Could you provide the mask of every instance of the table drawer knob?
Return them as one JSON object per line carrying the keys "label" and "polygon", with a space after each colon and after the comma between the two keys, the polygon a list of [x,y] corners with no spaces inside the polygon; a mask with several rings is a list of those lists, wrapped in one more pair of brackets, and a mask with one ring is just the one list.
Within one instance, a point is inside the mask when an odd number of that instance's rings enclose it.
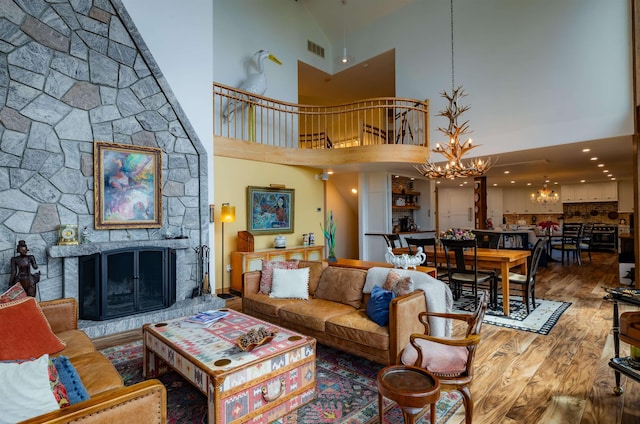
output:
{"label": "table drawer knob", "polygon": [[279,392],[272,396],[269,396],[268,389],[266,385],[262,387],[261,392],[262,390],[262,396],[266,403],[272,402],[278,399],[285,391],[285,379],[286,378],[282,377],[279,379],[280,385]]}

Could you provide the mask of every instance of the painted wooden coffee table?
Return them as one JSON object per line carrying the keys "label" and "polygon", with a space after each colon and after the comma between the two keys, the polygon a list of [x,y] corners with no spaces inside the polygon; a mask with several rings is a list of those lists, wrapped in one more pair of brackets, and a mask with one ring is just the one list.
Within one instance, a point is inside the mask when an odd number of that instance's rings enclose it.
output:
{"label": "painted wooden coffee table", "polygon": [[[172,369],[176,371],[208,397],[208,422],[213,424],[246,423],[265,423],[270,422],[309,402],[315,397],[316,375],[315,365],[316,349],[316,340],[235,311],[229,310],[229,315],[207,328],[188,328],[183,326],[185,317],[156,324],[147,324],[143,327],[144,359],[143,375],[150,378],[155,377]],[[277,333],[273,340],[258,347],[249,352],[242,351],[236,344],[236,340],[250,329],[263,326]]]}

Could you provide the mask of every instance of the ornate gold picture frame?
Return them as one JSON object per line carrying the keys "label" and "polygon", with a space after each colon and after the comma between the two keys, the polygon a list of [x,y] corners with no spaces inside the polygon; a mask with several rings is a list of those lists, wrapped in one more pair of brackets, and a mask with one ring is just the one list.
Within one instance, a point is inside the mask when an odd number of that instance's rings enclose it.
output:
{"label": "ornate gold picture frame", "polygon": [[157,148],[101,142],[94,142],[94,224],[96,229],[141,228],[158,228],[162,226],[161,165],[161,149]]}

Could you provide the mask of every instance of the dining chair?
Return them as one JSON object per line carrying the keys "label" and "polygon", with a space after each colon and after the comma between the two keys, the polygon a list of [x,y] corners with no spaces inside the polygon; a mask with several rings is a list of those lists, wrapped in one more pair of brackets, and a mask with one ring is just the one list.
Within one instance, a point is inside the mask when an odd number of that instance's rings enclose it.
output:
{"label": "dining chair", "polygon": [[594,223],[584,223],[582,226],[582,231],[580,239],[580,252],[587,250],[588,254],[589,260],[591,262],[592,238]]}
{"label": "dining chair", "polygon": [[490,248],[495,249],[499,248],[502,237],[501,233],[477,231],[474,230],[473,233],[475,234],[478,241],[478,247],[485,248]]}
{"label": "dining chair", "polygon": [[[487,291],[481,291],[477,308],[473,314],[425,312],[420,313],[418,318],[425,328],[424,334],[415,333],[410,336],[410,340],[406,347],[400,352],[398,363],[406,365],[420,367],[437,376],[442,388],[451,388],[458,391],[462,394],[465,411],[465,424],[471,424],[473,420],[473,410],[474,406],[469,387],[473,381],[474,371],[474,360],[478,344],[481,338],[480,332],[487,307]],[[436,317],[459,320],[466,322],[466,329],[464,337],[456,337],[440,338],[429,335],[428,317]]]}
{"label": "dining chair", "polygon": [[447,279],[448,277],[448,273],[447,268],[438,264],[437,259],[437,247],[438,243],[436,239],[432,237],[428,238],[412,238],[408,237],[404,239],[407,244],[410,256],[414,254],[414,249],[417,253],[417,247],[421,247],[426,256],[422,264],[424,266],[428,266],[436,268],[436,278],[440,280]]}
{"label": "dining chair", "polygon": [[583,223],[565,223],[562,228],[562,232],[561,236],[552,240],[551,245],[551,250],[557,250],[561,251],[562,259],[562,265],[564,265],[565,253],[569,262],[569,256],[572,252],[575,260],[581,265],[580,244],[580,239]]}
{"label": "dining chair", "polygon": [[[510,286],[513,285],[518,286],[519,290],[522,294],[523,302],[526,306],[527,315],[530,315],[531,309],[535,309],[535,286],[536,276],[539,265],[540,259],[543,255],[546,241],[543,237],[537,240],[532,253],[530,263],[527,269],[527,275],[523,274],[510,272],[508,276]],[[497,277],[500,281],[505,277],[501,275]],[[529,303],[531,299],[532,308],[530,308]]]}
{"label": "dining chair", "polygon": [[[462,294],[462,289],[465,284],[471,286],[476,308],[478,304],[478,286],[489,287],[491,308],[494,308],[497,304],[497,280],[495,271],[479,270],[477,256],[477,240],[459,240],[439,239],[443,246],[447,267],[449,284],[453,293],[454,299],[459,299]],[[465,256],[465,251],[470,251],[472,259],[468,265]]]}
{"label": "dining chair", "polygon": [[[388,247],[390,247],[393,249],[398,249],[403,247],[402,244],[402,239],[400,235],[398,234],[383,234],[384,239]],[[394,251],[393,254],[398,254],[398,252]]]}

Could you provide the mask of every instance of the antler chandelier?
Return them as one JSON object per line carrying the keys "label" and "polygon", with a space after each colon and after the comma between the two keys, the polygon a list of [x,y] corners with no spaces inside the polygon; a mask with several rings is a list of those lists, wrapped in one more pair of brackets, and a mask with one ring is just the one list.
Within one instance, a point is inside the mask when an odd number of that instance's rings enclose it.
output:
{"label": "antler chandelier", "polygon": [[414,166],[421,174],[429,178],[444,178],[451,179],[482,176],[491,168],[491,160],[485,160],[477,158],[463,163],[463,156],[470,150],[477,146],[473,146],[470,138],[461,143],[461,137],[470,132],[468,121],[458,125],[458,117],[463,113],[469,110],[470,106],[458,106],[458,101],[467,95],[462,87],[454,88],[455,73],[454,69],[454,42],[453,19],[453,0],[450,1],[451,9],[450,13],[451,21],[451,96],[444,91],[440,95],[449,101],[448,107],[437,115],[442,116],[449,120],[448,128],[438,128],[439,131],[446,135],[449,141],[444,147],[438,142],[432,152],[441,154],[446,157],[448,163],[443,167],[438,165],[427,159],[425,164]]}
{"label": "antler chandelier", "polygon": [[542,189],[538,190],[537,193],[531,193],[531,201],[534,203],[538,203],[544,205],[551,203],[557,203],[559,199],[558,193],[553,190],[549,189],[545,182]]}
{"label": "antler chandelier", "polygon": [[469,109],[469,106],[462,106],[458,104],[458,100],[466,96],[466,94],[460,85],[457,89],[453,89],[451,96],[444,92],[441,95],[449,101],[448,107],[437,115],[449,118],[449,124],[448,128],[439,128],[437,129],[449,138],[449,142],[444,147],[438,142],[432,152],[442,154],[448,160],[447,164],[443,167],[427,159],[425,164],[417,165],[416,168],[421,174],[430,178],[446,178],[450,179],[482,176],[491,168],[491,160],[485,160],[478,158],[473,159],[465,163],[463,161],[463,156],[470,150],[476,147],[470,138],[461,143],[461,137],[470,132],[468,121],[458,125],[458,117]]}

